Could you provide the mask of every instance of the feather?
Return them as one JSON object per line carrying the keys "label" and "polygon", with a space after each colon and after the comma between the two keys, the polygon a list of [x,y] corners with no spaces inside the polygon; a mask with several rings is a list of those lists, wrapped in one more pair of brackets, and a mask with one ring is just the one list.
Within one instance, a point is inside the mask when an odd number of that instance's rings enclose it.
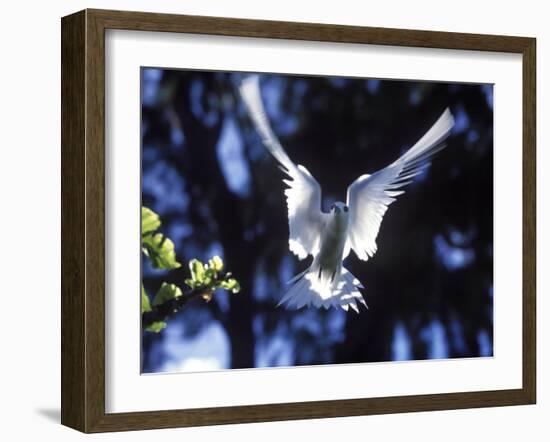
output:
{"label": "feather", "polygon": [[240,86],[240,92],[252,121],[266,148],[279,163],[281,168],[289,178],[282,181],[289,187],[284,191],[288,210],[289,236],[289,249],[300,259],[304,259],[309,255],[314,255],[319,251],[321,234],[327,215],[321,211],[321,189],[318,183],[305,167],[293,163],[284,150],[271,128],[262,102],[258,76],[252,76],[245,79]]}
{"label": "feather", "polygon": [[380,228],[381,223],[389,205],[395,201],[395,197],[405,192],[399,189],[410,183],[413,178],[425,170],[429,166],[431,158],[444,147],[443,142],[450,132],[454,124],[454,120],[450,110],[446,109],[440,117],[419,141],[393,163],[371,175],[362,175],[348,187],[347,196],[347,202],[350,212],[350,222],[348,242],[358,258],[365,261],[376,253],[377,249],[376,239]]}
{"label": "feather", "polygon": [[296,309],[311,306],[327,309],[333,307],[339,307],[347,311],[351,308],[358,313],[359,309],[358,303],[366,307],[368,307],[359,289],[364,288],[356,277],[351,274],[346,268],[342,267],[332,282],[328,281],[320,281],[318,277],[318,270],[314,264],[303,272],[295,276],[291,281],[293,284],[281,300],[278,305],[286,305],[287,308]]}

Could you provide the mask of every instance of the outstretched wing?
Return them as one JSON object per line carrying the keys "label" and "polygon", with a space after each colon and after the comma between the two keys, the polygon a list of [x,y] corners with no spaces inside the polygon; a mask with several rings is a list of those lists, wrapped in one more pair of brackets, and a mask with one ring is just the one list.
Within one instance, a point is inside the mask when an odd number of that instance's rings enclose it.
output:
{"label": "outstretched wing", "polygon": [[293,163],[285,152],[270,126],[261,98],[258,76],[252,76],[244,80],[239,89],[249,114],[265,146],[279,163],[282,170],[291,178],[282,180],[289,186],[285,191],[288,209],[289,231],[289,249],[301,259],[306,258],[309,254],[314,255],[318,252],[320,245],[321,232],[327,215],[321,211],[321,190],[318,183],[305,167]]}
{"label": "outstretched wing", "polygon": [[394,201],[396,196],[400,195],[405,192],[401,188],[410,183],[412,179],[430,165],[431,157],[445,147],[443,142],[448,135],[454,124],[454,119],[448,107],[436,122],[418,142],[393,163],[371,175],[362,175],[348,187],[347,198],[350,214],[350,221],[348,233],[348,243],[360,260],[366,260],[375,254],[377,247],[376,240],[382,219],[389,205]]}

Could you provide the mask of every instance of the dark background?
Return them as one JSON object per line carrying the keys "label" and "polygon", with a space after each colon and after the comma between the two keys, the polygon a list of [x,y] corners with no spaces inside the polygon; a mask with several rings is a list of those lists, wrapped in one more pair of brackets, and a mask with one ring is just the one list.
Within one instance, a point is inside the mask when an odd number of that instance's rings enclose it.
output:
{"label": "dark background", "polygon": [[493,168],[492,85],[480,85],[277,75],[261,74],[262,94],[272,126],[293,162],[305,165],[323,188],[323,208],[327,211],[333,201],[344,201],[347,186],[361,174],[374,172],[390,163],[421,137],[448,105],[457,120],[447,147],[435,158],[429,171],[416,179],[387,211],[379,231],[377,253],[365,263],[351,253],[344,265],[366,286],[365,296],[369,309],[360,313],[310,308],[292,311],[276,306],[287,289],[286,281],[309,265],[309,260],[300,261],[288,250],[288,220],[280,169],[260,141],[236,92],[243,74],[143,68],[142,73],[142,203],[161,215],[163,232],[174,241],[181,269],[166,272],[154,270],[143,260],[143,282],[148,294],[155,293],[163,280],[184,286],[189,258],[207,259],[218,253],[243,287],[235,296],[221,290],[209,304],[197,300],[169,321],[169,327],[159,334],[143,333],[142,372],[211,370],[215,369],[488,356],[493,353],[493,262]]}

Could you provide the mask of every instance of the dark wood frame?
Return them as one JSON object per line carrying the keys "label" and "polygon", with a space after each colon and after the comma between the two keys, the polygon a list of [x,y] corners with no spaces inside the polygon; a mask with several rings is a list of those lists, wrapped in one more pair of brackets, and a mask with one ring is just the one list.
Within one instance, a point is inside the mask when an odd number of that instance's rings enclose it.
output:
{"label": "dark wood frame", "polygon": [[[536,126],[536,42],[533,38],[315,24],[99,10],[86,10],[62,18],[62,367],[62,423],[84,432],[97,432],[330,417],[527,404],[536,403],[536,313],[535,298],[536,270],[536,154],[535,150]],[[385,45],[504,52],[522,54],[523,66],[523,386],[519,389],[340,400],[179,410],[107,414],[105,410],[105,306],[104,294],[105,202],[105,93],[104,74],[105,60],[104,33],[106,29],[156,31]]]}

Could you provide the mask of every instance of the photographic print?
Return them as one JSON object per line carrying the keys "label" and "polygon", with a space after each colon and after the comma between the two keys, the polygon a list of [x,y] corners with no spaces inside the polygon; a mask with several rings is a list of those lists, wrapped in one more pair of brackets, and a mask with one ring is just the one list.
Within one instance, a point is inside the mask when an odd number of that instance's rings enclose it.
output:
{"label": "photographic print", "polygon": [[190,372],[335,364],[372,363],[493,356],[493,85],[487,84],[186,70],[146,67],[141,68],[141,138],[142,178],[141,237],[142,271],[141,310],[142,320],[141,373]]}
{"label": "photographic print", "polygon": [[62,218],[61,315],[61,424],[89,433],[534,404],[536,400],[536,39],[527,37],[260,20],[88,9],[63,17],[61,23],[61,194]]}

